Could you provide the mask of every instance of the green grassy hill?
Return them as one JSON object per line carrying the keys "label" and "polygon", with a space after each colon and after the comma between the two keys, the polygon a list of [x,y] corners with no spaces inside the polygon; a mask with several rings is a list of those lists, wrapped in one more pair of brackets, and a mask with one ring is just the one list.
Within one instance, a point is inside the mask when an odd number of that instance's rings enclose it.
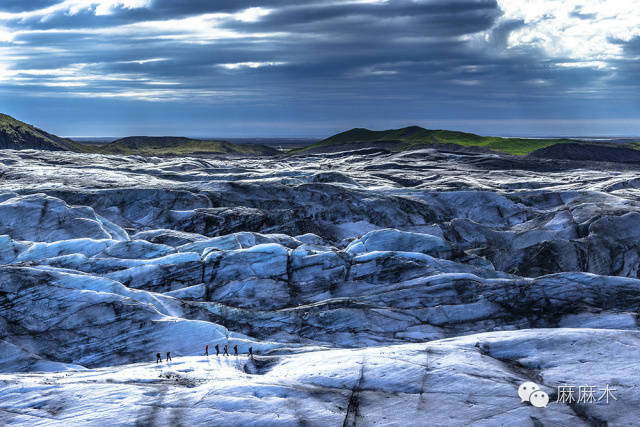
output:
{"label": "green grassy hill", "polygon": [[139,155],[176,155],[211,154],[266,155],[274,155],[279,153],[276,149],[262,145],[244,144],[234,144],[224,141],[214,141],[193,139],[181,137],[151,137],[137,136],[123,138],[104,145],[84,144],[50,134],[33,126],[15,119],[5,114],[0,114],[0,149],[32,149],[104,154]]}
{"label": "green grassy hill", "polygon": [[485,147],[492,150],[518,155],[524,155],[541,148],[544,148],[559,143],[572,142],[568,139],[537,139],[515,138],[487,137],[469,133],[446,130],[430,130],[415,126],[405,128],[380,131],[374,131],[361,128],[357,128],[337,134],[310,146],[291,151],[290,153],[301,153],[305,151],[320,151],[324,147],[329,148],[333,146],[348,145],[365,145],[369,147],[377,145],[389,147],[394,151],[404,151],[419,148],[433,144],[454,144],[464,146],[470,146]]}
{"label": "green grassy hill", "polygon": [[120,139],[104,145],[76,144],[81,146],[82,151],[106,154],[141,155],[177,155],[200,154],[234,154],[269,155],[278,154],[277,150],[263,145],[241,144],[234,144],[224,141],[201,140],[182,137],[156,137],[134,136]]}
{"label": "green grassy hill", "polygon": [[12,117],[4,114],[0,114],[0,149],[34,149],[60,151],[67,151],[76,149],[73,141],[50,134],[33,126],[15,119]]}

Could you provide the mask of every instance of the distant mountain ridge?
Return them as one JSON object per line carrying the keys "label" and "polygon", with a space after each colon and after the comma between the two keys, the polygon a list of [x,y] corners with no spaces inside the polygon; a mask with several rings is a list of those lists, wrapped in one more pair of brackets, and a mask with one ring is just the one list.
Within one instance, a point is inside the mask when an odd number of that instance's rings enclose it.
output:
{"label": "distant mountain ridge", "polygon": [[430,146],[436,144],[451,144],[469,147],[484,147],[491,150],[505,152],[510,154],[523,155],[538,149],[544,148],[555,144],[571,142],[571,139],[543,139],[509,138],[482,136],[471,133],[439,129],[435,130],[427,129],[417,126],[410,126],[405,128],[376,131],[363,128],[356,128],[334,135],[319,142],[299,150],[292,150],[293,153],[333,151],[343,146],[344,150],[369,147],[378,147],[388,149],[392,151],[403,151]]}
{"label": "distant mountain ridge", "polygon": [[85,144],[51,134],[5,114],[0,114],[0,149],[14,149],[18,150],[31,149],[55,151],[66,151],[101,154],[144,155],[180,155],[203,154],[270,155],[274,155],[280,153],[276,149],[262,145],[252,144],[235,144],[225,141],[216,141],[195,139],[183,137],[158,137],[136,136],[122,138],[105,145]]}
{"label": "distant mountain ridge", "polygon": [[262,145],[252,144],[235,144],[225,141],[216,141],[195,139],[183,137],[178,137],[166,136],[162,137],[140,136],[132,136],[119,139],[110,143],[99,146],[93,145],[89,148],[90,151],[107,154],[119,154],[156,155],[179,154],[249,154],[274,155],[279,153],[276,149]]}
{"label": "distant mountain ridge", "polygon": [[[563,138],[548,139],[492,137],[457,131],[425,129],[417,125],[402,128],[378,131],[361,128],[356,128],[337,134],[305,147],[289,150],[289,154],[307,154],[370,149],[397,152],[432,147],[460,150],[464,147],[476,147],[516,155],[529,155],[533,158],[543,158],[604,161],[615,162],[639,162],[640,142],[633,142],[612,147],[604,143],[593,143]],[[233,143],[222,140],[209,140],[170,136],[132,136],[118,139],[112,142],[103,144],[82,143],[48,133],[31,125],[0,113],[0,149],[30,149],[101,154],[159,156],[209,154],[234,155],[253,155],[268,156],[280,154],[279,150],[265,145],[246,143]]]}

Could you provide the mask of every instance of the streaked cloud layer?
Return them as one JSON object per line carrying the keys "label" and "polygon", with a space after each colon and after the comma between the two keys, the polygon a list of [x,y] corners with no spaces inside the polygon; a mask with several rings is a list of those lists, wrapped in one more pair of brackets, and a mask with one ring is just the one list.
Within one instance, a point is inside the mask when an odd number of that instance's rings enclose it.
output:
{"label": "streaked cloud layer", "polygon": [[324,135],[350,126],[390,127],[416,123],[432,127],[449,127],[495,134],[614,133],[640,133],[640,2],[611,0],[547,1],[511,0],[429,0],[313,1],[273,0],[3,0],[0,5],[0,109],[63,134],[123,135],[131,133],[213,135]]}

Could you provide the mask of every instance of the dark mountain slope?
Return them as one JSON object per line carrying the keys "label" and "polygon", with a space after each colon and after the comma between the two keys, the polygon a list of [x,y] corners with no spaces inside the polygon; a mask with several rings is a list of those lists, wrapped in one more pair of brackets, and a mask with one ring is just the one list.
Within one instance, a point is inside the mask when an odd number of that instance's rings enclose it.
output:
{"label": "dark mountain slope", "polygon": [[33,126],[15,119],[12,117],[4,114],[0,114],[0,149],[15,149],[19,150],[26,149],[33,149],[59,151],[75,150],[75,144],[73,141],[50,134]]}
{"label": "dark mountain slope", "polygon": [[104,145],[84,144],[54,135],[4,114],[0,114],[0,149],[14,149],[18,150],[31,149],[57,151],[68,151],[88,153],[133,155],[175,155],[210,154],[265,155],[274,155],[279,153],[277,150],[263,145],[245,144],[235,144],[225,141],[214,141],[202,140],[180,137],[153,137],[137,136],[123,138]]}
{"label": "dark mountain slope", "polygon": [[640,151],[630,148],[589,144],[568,143],[564,144],[557,144],[534,151],[527,157],[537,158],[584,161],[595,161],[621,163],[640,163]]}

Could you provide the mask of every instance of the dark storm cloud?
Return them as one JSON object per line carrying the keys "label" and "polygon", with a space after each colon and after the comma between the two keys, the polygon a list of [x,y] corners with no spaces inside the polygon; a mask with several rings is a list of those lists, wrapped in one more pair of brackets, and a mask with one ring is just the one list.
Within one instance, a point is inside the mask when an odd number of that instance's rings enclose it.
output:
{"label": "dark storm cloud", "polygon": [[[155,0],[153,3],[153,10],[158,14],[162,14],[171,16],[196,14],[201,13],[232,12],[254,7],[277,8],[300,4],[300,0],[218,0],[214,1],[208,0],[183,0],[179,1],[171,0]],[[316,3],[309,0],[309,4]]]}
{"label": "dark storm cloud", "polygon": [[[126,110],[126,102],[143,101],[155,103],[154,111],[187,111],[193,116],[203,116],[198,107],[220,117],[246,117],[256,121],[275,120],[351,118],[355,121],[393,116],[397,120],[436,115],[460,118],[530,117],[602,115],[618,116],[634,105],[635,99],[629,93],[638,86],[635,62],[622,57],[611,61],[612,67],[593,66],[574,58],[550,57],[536,42],[536,33],[529,35],[530,43],[511,45],[509,37],[533,24],[505,16],[495,0],[422,1],[392,0],[385,2],[363,2],[271,0],[195,1],[154,0],[147,7],[135,7],[131,0],[113,1],[107,14],[96,14],[97,0],[90,7],[62,8],[44,16],[36,10],[61,2],[1,2],[0,11],[29,14],[0,16],[0,49],[7,49],[5,79],[0,68],[0,91],[16,105],[29,105],[29,98],[60,100],[69,98],[84,102]],[[637,38],[627,42],[616,41],[628,57],[640,55],[640,43]],[[578,8],[571,12],[573,17],[593,19]],[[618,101],[602,112],[600,105],[616,96]],[[2,42],[3,27],[13,34],[11,40]],[[116,108],[111,100],[124,102]]]}
{"label": "dark storm cloud", "polygon": [[593,13],[582,13],[582,8],[578,6],[579,7],[575,7],[570,13],[569,16],[576,18],[587,20],[588,19],[593,19],[597,17],[597,14]]}
{"label": "dark storm cloud", "polygon": [[19,12],[36,10],[50,6],[59,3],[59,0],[2,0],[0,3],[0,12]]}
{"label": "dark storm cloud", "polygon": [[614,42],[622,45],[625,52],[632,56],[640,56],[640,36],[636,36],[628,41],[624,41],[618,40]]}
{"label": "dark storm cloud", "polygon": [[509,37],[510,33],[526,26],[524,20],[509,20],[501,23],[497,25],[491,30],[490,35],[490,41],[494,48],[503,48],[506,46],[508,37]]}
{"label": "dark storm cloud", "polygon": [[324,4],[320,3],[287,7],[277,9],[265,19],[260,21],[261,24],[268,26],[307,24],[321,21],[336,20],[340,21],[346,18],[356,16],[362,19],[370,19],[387,21],[403,17],[434,22],[441,20],[445,23],[455,23],[452,18],[456,16],[463,18],[472,17],[479,21],[480,25],[485,24],[487,20],[492,20],[500,14],[495,0],[469,1],[447,2],[448,3],[434,2],[418,3],[411,1],[399,0],[388,4]]}
{"label": "dark storm cloud", "polygon": [[308,2],[302,5],[297,1],[252,1],[213,2],[192,2],[173,1],[169,2],[153,1],[151,7],[131,8],[117,7],[113,9],[111,14],[96,16],[94,8],[86,7],[73,12],[63,11],[49,15],[44,19],[40,16],[16,17],[22,28],[37,29],[107,28],[116,25],[122,25],[145,21],[167,20],[212,13],[231,13],[253,8],[265,8],[273,11],[267,17],[250,26],[240,22],[229,22],[228,27],[244,27],[248,30],[280,30],[288,28],[297,28],[301,30],[313,30],[314,24],[326,28],[343,23],[369,21],[372,25],[380,20],[380,26],[403,27],[409,32],[427,32],[433,35],[445,34],[465,34],[480,31],[489,27],[500,13],[495,0],[471,0],[416,2],[409,0],[397,0],[384,4]]}
{"label": "dark storm cloud", "polygon": [[[59,56],[62,61],[93,62],[122,62],[128,59],[143,59],[149,56],[169,57],[173,60],[164,65],[169,73],[173,63],[177,74],[189,71],[190,67],[238,62],[266,62],[272,60],[287,62],[300,71],[340,74],[377,63],[429,60],[433,58],[456,57],[464,43],[451,37],[487,30],[499,14],[495,1],[471,1],[449,2],[448,8],[444,2],[421,4],[405,1],[397,1],[388,5],[366,4],[325,5],[321,4],[280,8],[255,23],[240,22],[235,20],[224,23],[223,27],[240,33],[271,32],[290,32],[293,37],[271,38],[266,47],[264,42],[241,38],[200,45],[191,45],[169,40],[156,40],[154,35],[141,34],[120,36],[115,35],[38,32],[19,36],[18,41],[31,45],[45,46],[66,52]],[[90,13],[86,11],[76,16],[63,15],[65,20],[76,20],[85,28],[91,21],[86,18]],[[119,68],[132,68],[131,64],[112,63],[111,67],[115,72]],[[69,30],[69,26],[56,26],[51,18],[46,23],[56,28]],[[129,15],[129,10],[117,10],[116,16]],[[313,75],[306,73],[300,76],[307,78]],[[92,20],[104,19],[93,15]]]}

